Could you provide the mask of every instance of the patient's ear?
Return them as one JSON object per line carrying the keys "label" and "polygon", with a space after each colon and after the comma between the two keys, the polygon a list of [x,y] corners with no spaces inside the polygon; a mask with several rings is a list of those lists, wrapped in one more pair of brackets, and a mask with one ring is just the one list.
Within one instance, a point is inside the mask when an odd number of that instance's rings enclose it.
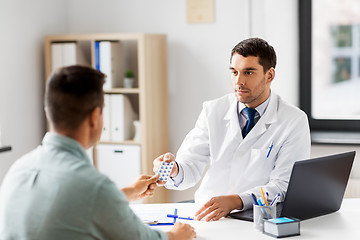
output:
{"label": "patient's ear", "polygon": [[97,129],[99,126],[102,116],[102,115],[100,107],[96,107],[90,114],[89,119],[89,124],[91,128],[93,128]]}

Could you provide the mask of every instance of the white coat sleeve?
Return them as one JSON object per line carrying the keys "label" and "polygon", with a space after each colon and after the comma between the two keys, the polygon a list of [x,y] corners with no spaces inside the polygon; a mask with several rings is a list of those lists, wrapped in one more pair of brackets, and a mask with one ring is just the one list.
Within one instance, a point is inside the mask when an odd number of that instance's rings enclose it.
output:
{"label": "white coat sleeve", "polygon": [[175,186],[174,181],[168,181],[164,186],[169,189],[183,190],[189,188],[193,186],[200,181],[205,170],[210,161],[209,138],[207,116],[207,111],[205,105],[203,105],[203,108],[199,116],[194,128],[188,133],[178,151],[176,155],[176,160],[179,165],[183,171],[183,178],[181,182],[178,186]]}
{"label": "white coat sleeve", "polygon": [[258,186],[243,193],[239,193],[239,197],[244,198],[244,209],[251,208],[252,202],[250,199],[250,194],[253,193],[258,197],[262,196],[260,188],[269,193],[271,199],[273,197],[278,193],[280,193],[280,201],[284,200],[288,185],[293,165],[294,165],[295,161],[308,159],[310,156],[311,142],[309,126],[307,117],[305,113],[303,113],[293,120],[292,124],[285,125],[284,127],[288,133],[285,138],[281,147],[277,153],[277,156],[274,167],[270,175],[269,181],[266,185]]}

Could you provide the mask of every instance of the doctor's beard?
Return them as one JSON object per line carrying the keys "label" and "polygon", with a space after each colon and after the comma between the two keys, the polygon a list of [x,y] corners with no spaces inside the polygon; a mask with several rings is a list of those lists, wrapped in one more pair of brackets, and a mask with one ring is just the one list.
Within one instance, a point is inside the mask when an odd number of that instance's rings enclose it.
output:
{"label": "doctor's beard", "polygon": [[[251,94],[251,90],[242,87],[240,88],[235,89],[235,94],[238,101],[248,106],[250,104],[257,101],[259,99],[265,94],[265,88],[260,89],[260,92],[254,96]],[[237,93],[240,91],[246,91],[246,93],[241,94]],[[254,108],[261,104],[261,103],[256,106],[254,106]],[[266,97],[265,100],[267,99]]]}

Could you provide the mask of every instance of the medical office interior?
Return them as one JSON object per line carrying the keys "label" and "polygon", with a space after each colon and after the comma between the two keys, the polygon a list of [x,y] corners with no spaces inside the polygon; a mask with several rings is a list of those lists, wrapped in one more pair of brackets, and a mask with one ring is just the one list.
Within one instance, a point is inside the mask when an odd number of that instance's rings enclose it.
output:
{"label": "medical office interior", "polygon": [[[275,79],[272,84],[272,90],[276,92],[285,100],[293,105],[300,106],[299,29],[299,17],[298,0],[214,0],[213,20],[208,23],[188,23],[187,18],[187,0],[105,0],[101,1],[89,0],[38,0],[30,1],[18,0],[12,1],[6,0],[0,2],[0,43],[2,52],[0,56],[1,75],[0,86],[0,108],[1,146],[11,146],[11,150],[0,153],[0,183],[11,165],[17,159],[40,144],[47,128],[43,106],[45,79],[44,36],[49,35],[78,34],[128,33],[166,34],[167,61],[164,66],[167,77],[167,88],[161,93],[167,96],[168,138],[169,151],[176,152],[185,136],[194,125],[204,101],[217,98],[233,91],[229,74],[229,61],[231,49],[241,40],[251,37],[261,37],[270,43],[277,53],[278,59]],[[355,150],[357,154],[345,197],[360,197],[360,146],[353,143],[346,144],[312,143],[311,156],[314,157]],[[175,202],[192,199],[198,185],[188,190],[169,192],[169,202]],[[354,105],[359,103],[353,102],[347,104]],[[152,163],[153,158],[147,160]],[[326,73],[320,71],[316,74]]]}

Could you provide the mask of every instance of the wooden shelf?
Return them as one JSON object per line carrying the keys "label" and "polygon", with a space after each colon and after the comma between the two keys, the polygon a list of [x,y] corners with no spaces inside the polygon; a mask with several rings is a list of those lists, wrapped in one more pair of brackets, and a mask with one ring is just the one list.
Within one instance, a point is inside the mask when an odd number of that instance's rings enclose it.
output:
{"label": "wooden shelf", "polygon": [[114,89],[104,91],[105,94],[138,94],[140,93],[140,89],[138,88],[112,88]]}
{"label": "wooden shelf", "polygon": [[[160,155],[169,151],[168,117],[167,74],[167,50],[166,35],[162,34],[122,33],[102,33],[98,34],[79,34],[53,35],[45,36],[44,41],[45,65],[45,80],[52,73],[52,43],[60,43],[73,42],[84,54],[85,59],[94,69],[96,65],[95,50],[95,41],[111,41],[120,42],[124,50],[124,69],[132,69],[135,74],[135,88],[114,88],[110,90],[105,90],[104,94],[124,94],[130,101],[133,109],[139,117],[139,121],[141,132],[140,137],[141,141],[137,142],[129,140],[118,142],[107,142],[101,141],[97,144],[132,145],[136,145],[140,147],[141,168],[140,170],[141,174],[153,175],[153,160]],[[153,197],[145,200],[146,203],[157,203],[169,202],[169,191],[164,188],[159,188]],[[97,145],[94,148],[94,162],[102,160],[96,158]]]}

